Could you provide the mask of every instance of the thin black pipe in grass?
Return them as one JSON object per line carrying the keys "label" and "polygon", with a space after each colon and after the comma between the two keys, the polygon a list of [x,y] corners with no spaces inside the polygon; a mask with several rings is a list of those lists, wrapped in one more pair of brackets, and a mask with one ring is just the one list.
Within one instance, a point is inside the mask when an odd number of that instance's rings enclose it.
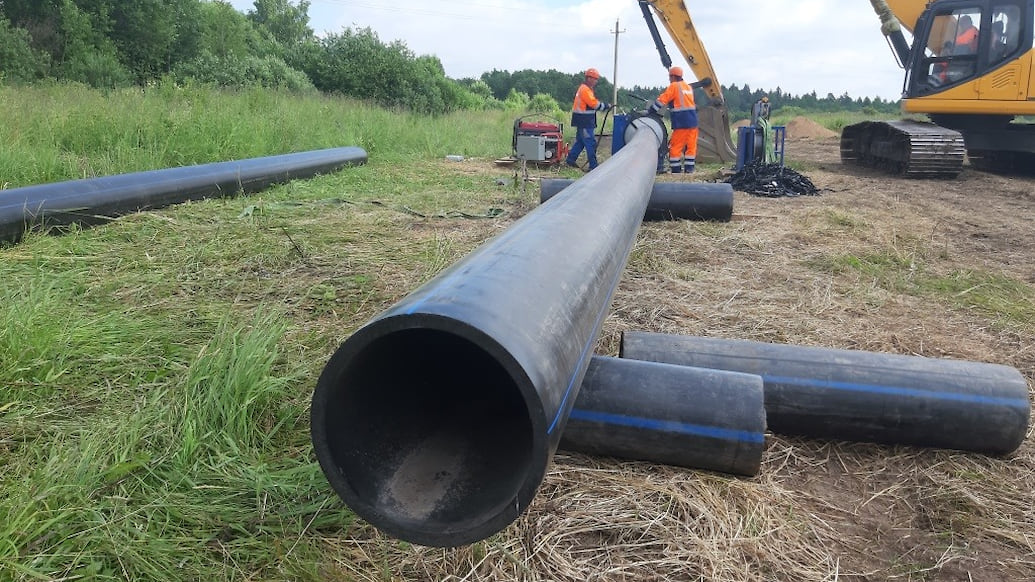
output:
{"label": "thin black pipe in grass", "polygon": [[141,172],[23,187],[0,192],[0,242],[19,242],[29,229],[99,224],[118,216],[193,200],[257,192],[275,184],[335,171],[347,166],[366,164],[367,154],[362,148],[349,146],[273,156]]}

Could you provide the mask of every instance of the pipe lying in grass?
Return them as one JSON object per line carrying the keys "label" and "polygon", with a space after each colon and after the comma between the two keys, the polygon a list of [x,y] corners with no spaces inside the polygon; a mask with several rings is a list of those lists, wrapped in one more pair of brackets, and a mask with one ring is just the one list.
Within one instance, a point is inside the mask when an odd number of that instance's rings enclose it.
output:
{"label": "pipe lying in grass", "polygon": [[416,544],[446,547],[476,542],[503,529],[523,512],[537,491],[556,448],[592,355],[593,347],[638,230],[653,184],[661,130],[654,121],[642,120],[625,147],[546,206],[539,207],[356,331],[333,354],[317,382],[311,408],[311,434],[316,456],[330,484],[355,513],[388,534]]}
{"label": "pipe lying in grass", "polygon": [[564,450],[750,476],[758,472],[764,448],[766,423],[762,379],[758,375],[596,356],[592,360],[559,445]]}
{"label": "pipe lying in grass", "polygon": [[[658,221],[675,219],[728,221],[732,218],[734,199],[734,191],[731,185],[726,183],[656,182],[643,220]],[[540,203],[544,203],[576,181],[569,179],[542,179],[540,183]]]}
{"label": "pipe lying in grass", "polygon": [[26,231],[34,227],[99,224],[118,216],[143,210],[159,208],[191,200],[256,192],[275,184],[335,171],[347,166],[364,164],[367,160],[367,153],[359,147],[343,147],[274,156],[141,172],[23,187],[0,192],[0,241],[15,242],[20,240]]}
{"label": "pipe lying in grass", "polygon": [[1027,382],[1017,369],[1002,365],[858,351],[627,331],[622,337],[620,355],[624,358],[759,374],[763,379],[768,427],[775,433],[888,444],[900,444],[962,450],[998,455],[1014,452],[1024,439],[1030,415]]}

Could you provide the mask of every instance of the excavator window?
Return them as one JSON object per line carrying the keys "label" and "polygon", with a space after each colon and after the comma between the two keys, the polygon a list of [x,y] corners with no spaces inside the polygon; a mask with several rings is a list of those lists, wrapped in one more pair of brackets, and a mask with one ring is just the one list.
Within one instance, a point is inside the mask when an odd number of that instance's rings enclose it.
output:
{"label": "excavator window", "polygon": [[924,58],[927,85],[933,88],[954,84],[975,75],[978,64],[978,50],[981,33],[982,11],[977,7],[954,10],[939,14],[935,14],[926,45]]}
{"label": "excavator window", "polygon": [[991,32],[988,47],[988,61],[990,65],[994,66],[1005,60],[1015,52],[1020,45],[1020,34],[1021,28],[1020,7],[1015,5],[997,5],[993,7],[991,18]]}

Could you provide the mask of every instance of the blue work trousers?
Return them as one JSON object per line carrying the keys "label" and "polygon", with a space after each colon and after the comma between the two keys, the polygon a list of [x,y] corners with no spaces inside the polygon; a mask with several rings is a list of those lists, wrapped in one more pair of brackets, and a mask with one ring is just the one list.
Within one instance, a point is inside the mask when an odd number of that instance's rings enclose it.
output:
{"label": "blue work trousers", "polygon": [[585,148],[590,170],[595,169],[598,164],[596,152],[597,144],[596,138],[594,134],[594,128],[590,127],[578,127],[577,130],[575,141],[567,156],[566,161],[569,165],[576,165],[577,159]]}

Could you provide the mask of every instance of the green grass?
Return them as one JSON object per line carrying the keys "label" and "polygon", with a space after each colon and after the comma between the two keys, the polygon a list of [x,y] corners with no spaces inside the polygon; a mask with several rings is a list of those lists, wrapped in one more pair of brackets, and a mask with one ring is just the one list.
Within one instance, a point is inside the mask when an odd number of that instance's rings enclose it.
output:
{"label": "green grass", "polygon": [[880,287],[891,291],[929,298],[935,301],[969,310],[974,310],[1000,323],[1024,326],[1035,320],[1035,296],[1030,285],[1004,275],[973,270],[953,270],[943,273],[935,272],[929,266],[924,253],[908,253],[892,248],[864,254],[844,254],[809,260],[812,267],[823,272],[838,274],[855,273]]}

